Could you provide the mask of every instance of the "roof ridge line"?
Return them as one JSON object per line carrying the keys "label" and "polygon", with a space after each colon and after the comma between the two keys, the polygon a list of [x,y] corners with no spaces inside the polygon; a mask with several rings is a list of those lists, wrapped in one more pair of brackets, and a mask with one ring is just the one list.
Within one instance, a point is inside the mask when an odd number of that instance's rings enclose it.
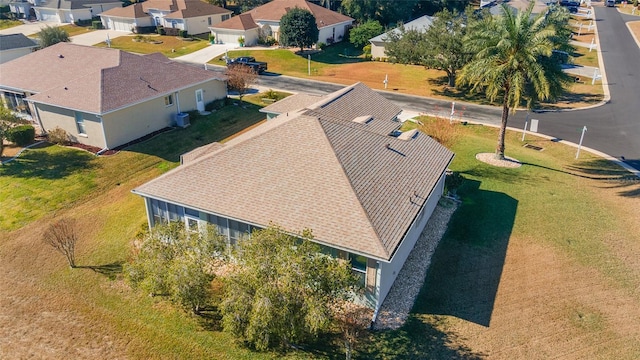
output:
{"label": "roof ridge line", "polygon": [[376,235],[376,241],[382,250],[388,260],[391,255],[381,238],[380,234],[378,230],[374,225],[371,217],[369,213],[365,208],[361,197],[355,189],[352,179],[348,175],[343,163],[337,153],[333,143],[327,135],[323,121],[329,121],[335,124],[342,125],[337,122],[329,120],[324,120],[318,117],[316,117],[323,131],[323,135],[331,147],[332,152],[341,168],[344,175],[348,182],[350,187],[353,194],[358,200],[358,207],[362,210],[366,217],[369,225],[373,231]]}

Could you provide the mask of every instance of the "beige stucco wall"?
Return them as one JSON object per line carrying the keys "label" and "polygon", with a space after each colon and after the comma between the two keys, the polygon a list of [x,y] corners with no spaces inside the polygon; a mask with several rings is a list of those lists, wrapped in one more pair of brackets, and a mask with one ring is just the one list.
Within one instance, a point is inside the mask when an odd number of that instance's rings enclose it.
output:
{"label": "beige stucco wall", "polygon": [[[352,22],[344,22],[319,29],[318,42],[322,42],[328,44],[327,39],[334,37],[334,42],[339,42],[343,41],[346,29]],[[334,28],[335,30],[335,37],[334,34]]]}
{"label": "beige stucco wall", "polygon": [[379,44],[375,43],[371,43],[371,54],[372,58],[382,58],[386,57],[384,43]]}
{"label": "beige stucco wall", "polygon": [[225,82],[216,80],[211,81],[182,90],[177,94],[173,92],[173,105],[165,106],[164,95],[154,99],[103,115],[101,119],[99,116],[83,113],[86,134],[79,134],[76,124],[74,111],[44,104],[34,104],[45,131],[60,127],[70,135],[72,141],[101,148],[113,148],[174,124],[176,115],[179,111],[184,112],[196,110],[195,90],[203,89],[203,98],[205,104],[214,100],[223,98],[227,95]]}
{"label": "beige stucco wall", "polygon": [[[188,33],[193,35],[198,34],[209,33],[209,27],[222,22],[222,14],[216,14],[214,15],[208,15],[196,17],[185,19],[186,23],[186,29]],[[211,25],[209,25],[208,18],[211,17]],[[229,16],[231,13],[229,11]]]}
{"label": "beige stucco wall", "polygon": [[429,196],[426,203],[421,211],[417,216],[414,222],[408,231],[405,237],[400,244],[393,257],[391,262],[380,262],[379,273],[378,296],[378,307],[382,304],[397,276],[415,245],[423,230],[436,207],[440,198],[444,191],[445,175],[443,172],[440,179]]}
{"label": "beige stucco wall", "polygon": [[164,95],[149,101],[104,115],[103,121],[107,142],[106,147],[113,148],[126,143],[163,128],[174,125],[176,113],[196,110],[195,90],[202,89],[205,104],[214,100],[224,98],[226,94],[226,85],[223,81],[213,80],[206,83],[185,89],[174,95],[174,104],[170,106],[165,106]]}
{"label": "beige stucco wall", "polygon": [[102,129],[102,125],[100,119],[96,116],[91,114],[83,113],[86,135],[79,134],[75,119],[75,112],[71,110],[43,104],[34,104],[45,131],[49,131],[58,127],[66,131],[72,141],[101,148],[105,145]]}

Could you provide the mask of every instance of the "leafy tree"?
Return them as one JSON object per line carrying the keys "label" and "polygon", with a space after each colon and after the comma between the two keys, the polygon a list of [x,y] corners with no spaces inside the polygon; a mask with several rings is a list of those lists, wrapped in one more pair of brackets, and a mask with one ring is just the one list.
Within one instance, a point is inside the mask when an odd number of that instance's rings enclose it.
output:
{"label": "leafy tree", "polygon": [[224,328],[260,350],[279,345],[284,346],[303,342],[327,329],[331,323],[333,305],[337,302],[349,298],[356,286],[357,280],[351,271],[348,263],[322,254],[319,246],[311,242],[312,236],[309,230],[297,237],[290,235],[280,228],[272,226],[266,229],[253,232],[251,239],[241,242],[235,255],[236,265],[225,279],[226,295],[221,307]]}
{"label": "leafy tree", "polygon": [[43,235],[43,241],[65,256],[71,268],[76,268],[75,259],[75,248],[78,238],[76,232],[76,228],[75,221],[68,219],[61,219],[50,225]]}
{"label": "leafy tree", "polygon": [[544,13],[532,17],[533,1],[525,11],[520,12],[516,15],[504,4],[501,8],[503,14],[499,17],[487,17],[476,23],[468,32],[464,42],[467,50],[475,54],[474,59],[462,69],[457,80],[458,85],[471,85],[473,90],[484,90],[486,97],[492,101],[502,97],[502,118],[495,158],[504,159],[504,141],[510,108],[513,112],[525,100],[529,109],[540,100],[554,99],[561,93],[570,79],[562,70],[559,62],[552,58],[552,51],[562,47],[563,39],[558,36],[557,24],[546,20]]}
{"label": "leafy tree", "polygon": [[369,43],[368,40],[374,37],[383,33],[384,29],[378,21],[374,20],[369,20],[354,28],[350,30],[349,35],[349,39],[352,44],[358,48],[361,48]]}
{"label": "leafy tree", "polygon": [[225,8],[227,7],[227,0],[206,0],[207,3],[217,6]]}
{"label": "leafy tree", "polygon": [[236,0],[235,2],[237,6],[241,9],[241,12],[245,12],[262,5],[270,1],[271,0]]}
{"label": "leafy tree", "polygon": [[48,25],[43,27],[37,35],[39,42],[40,48],[45,48],[56,44],[60,42],[70,42],[69,33],[68,35],[67,31],[60,27],[52,27]]}
{"label": "leafy tree", "polygon": [[189,232],[182,222],[173,222],[169,224],[158,225],[142,236],[141,240],[130,263],[125,265],[125,274],[132,287],[141,289],[152,295],[162,295],[167,296],[173,301],[198,313],[210,298],[210,288],[214,275],[212,269],[217,259],[223,258],[226,253],[224,238],[219,235],[213,226],[207,228],[197,232]]}
{"label": "leafy tree", "polygon": [[254,83],[257,77],[257,72],[248,66],[240,64],[236,64],[227,68],[226,73],[228,78],[227,83],[228,88],[238,92],[241,100],[244,94],[248,91],[250,85]]}
{"label": "leafy tree", "polygon": [[456,12],[444,10],[436,14],[432,24],[425,32],[419,29],[403,30],[398,34],[393,32],[389,34],[390,42],[386,47],[386,53],[393,62],[408,64],[419,64],[427,67],[445,71],[447,74],[449,86],[455,86],[455,80],[457,71],[470,61],[473,55],[463,47],[463,38],[468,26],[467,22],[474,19],[473,11],[469,8],[465,17]]}
{"label": "leafy tree", "polygon": [[302,9],[296,7],[288,11],[280,20],[280,43],[284,46],[295,46],[300,48],[300,52],[305,47],[310,47],[318,41],[319,32],[314,15],[310,11]]}
{"label": "leafy tree", "polygon": [[413,9],[419,0],[405,0],[401,1],[393,0],[342,0],[341,7],[342,12],[354,18],[359,23],[363,23],[369,20],[378,20],[381,24],[394,26],[398,21],[405,20],[411,20]]}
{"label": "leafy tree", "polygon": [[10,128],[17,123],[21,122],[21,119],[9,109],[5,107],[0,102],[0,155],[1,157],[4,149],[4,143],[3,143],[7,136]]}

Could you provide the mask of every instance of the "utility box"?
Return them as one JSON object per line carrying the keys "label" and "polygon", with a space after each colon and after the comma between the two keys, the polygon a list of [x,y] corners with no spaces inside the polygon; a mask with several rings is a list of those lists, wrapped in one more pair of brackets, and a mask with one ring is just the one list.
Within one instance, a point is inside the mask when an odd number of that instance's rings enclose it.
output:
{"label": "utility box", "polygon": [[177,113],[175,118],[176,126],[178,126],[184,128],[190,125],[189,113]]}

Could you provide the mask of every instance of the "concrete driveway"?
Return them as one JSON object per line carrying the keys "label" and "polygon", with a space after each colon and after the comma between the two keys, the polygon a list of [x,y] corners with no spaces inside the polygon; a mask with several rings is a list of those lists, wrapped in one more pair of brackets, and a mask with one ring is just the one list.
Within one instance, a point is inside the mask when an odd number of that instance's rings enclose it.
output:
{"label": "concrete driveway", "polygon": [[214,58],[223,54],[228,50],[239,48],[237,44],[212,44],[203,49],[197,51],[174,59],[175,60],[197,64],[203,64]]}
{"label": "concrete driveway", "polygon": [[74,44],[90,46],[103,42],[107,40],[107,35],[111,39],[126,35],[130,35],[133,33],[127,32],[119,31],[104,29],[106,30],[98,30],[88,31],[87,33],[73,36],[71,38],[71,42]]}
{"label": "concrete driveway", "polygon": [[34,22],[28,22],[22,25],[10,28],[0,30],[0,34],[4,35],[21,33],[27,36],[34,34],[40,31],[42,27],[49,26],[53,27],[56,26],[65,25],[67,24],[62,24],[55,22],[49,22],[38,21]]}

